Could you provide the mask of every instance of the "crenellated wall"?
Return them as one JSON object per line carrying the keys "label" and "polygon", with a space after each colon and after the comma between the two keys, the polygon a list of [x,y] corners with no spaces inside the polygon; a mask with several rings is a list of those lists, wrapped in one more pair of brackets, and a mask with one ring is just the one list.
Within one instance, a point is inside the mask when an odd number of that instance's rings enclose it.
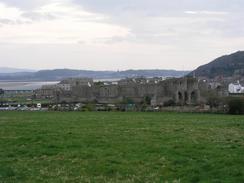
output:
{"label": "crenellated wall", "polygon": [[99,84],[94,83],[91,79],[87,79],[78,80],[80,79],[68,79],[60,83],[63,84],[70,84],[71,88],[70,91],[59,88],[54,90],[53,93],[55,93],[53,98],[58,102],[86,102],[109,103],[121,103],[125,100],[130,100],[136,103],[143,103],[146,97],[151,99],[151,105],[157,106],[158,105],[163,105],[170,101],[176,104],[181,105],[189,105],[198,104],[200,97],[200,92],[198,86],[198,81],[193,78],[175,78],[164,80],[154,79],[147,80],[146,78],[126,79],[121,80],[116,84],[110,84],[108,85],[100,82]]}

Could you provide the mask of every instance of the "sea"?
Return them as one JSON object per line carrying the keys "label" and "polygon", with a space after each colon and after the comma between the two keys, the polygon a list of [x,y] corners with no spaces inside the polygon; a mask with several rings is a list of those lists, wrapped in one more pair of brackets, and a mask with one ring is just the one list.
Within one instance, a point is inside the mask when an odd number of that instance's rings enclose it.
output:
{"label": "sea", "polygon": [[[52,85],[57,84],[61,81],[0,81],[0,89],[7,90],[34,90],[39,89],[44,85]],[[102,81],[117,81],[121,79],[94,79],[95,82]]]}
{"label": "sea", "polygon": [[35,81],[31,82],[33,81],[28,82],[30,81],[24,82],[6,81],[0,81],[0,89],[7,90],[34,90],[39,89],[44,85],[51,85],[59,83],[59,81],[39,81],[37,82]]}

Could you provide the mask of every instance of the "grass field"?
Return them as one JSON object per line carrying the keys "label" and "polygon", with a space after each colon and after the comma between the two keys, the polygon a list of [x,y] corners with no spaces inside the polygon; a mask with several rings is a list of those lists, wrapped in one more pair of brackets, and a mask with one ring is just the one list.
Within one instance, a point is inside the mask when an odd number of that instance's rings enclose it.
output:
{"label": "grass field", "polygon": [[228,183],[244,183],[244,116],[237,116],[202,114],[152,113],[100,113],[92,112],[88,113],[71,112],[67,113],[55,112],[40,113],[36,112],[0,112],[0,182],[93,182],[177,182]]}

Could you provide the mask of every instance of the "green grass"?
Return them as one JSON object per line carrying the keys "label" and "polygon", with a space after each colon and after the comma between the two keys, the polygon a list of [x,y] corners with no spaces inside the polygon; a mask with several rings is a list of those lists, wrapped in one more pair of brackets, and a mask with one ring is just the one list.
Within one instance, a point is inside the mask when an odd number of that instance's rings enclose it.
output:
{"label": "green grass", "polygon": [[86,113],[72,112],[68,113],[54,112],[39,113],[35,112],[0,112],[0,182],[112,182],[172,182],[233,183],[244,183],[244,116],[237,116],[202,114],[152,113],[98,113],[94,112]]}

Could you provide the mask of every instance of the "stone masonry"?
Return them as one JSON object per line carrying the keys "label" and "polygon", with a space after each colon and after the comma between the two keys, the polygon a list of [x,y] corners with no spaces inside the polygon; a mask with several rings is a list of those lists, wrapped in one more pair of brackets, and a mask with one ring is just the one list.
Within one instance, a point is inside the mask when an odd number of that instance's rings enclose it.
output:
{"label": "stone masonry", "polygon": [[89,78],[72,78],[61,81],[59,84],[52,86],[43,86],[42,89],[36,91],[36,96],[44,98],[47,97],[52,98],[55,102],[60,103],[64,102],[69,103],[79,102],[86,103],[93,102],[105,104],[114,104],[121,103],[127,100],[133,101],[135,103],[142,103],[146,97],[150,99],[152,106],[161,106],[169,102],[173,102],[179,105],[194,105],[199,103],[200,96],[200,92],[198,87],[198,83],[197,79],[193,78],[174,78],[163,80],[159,78],[153,78],[149,79],[145,78],[131,78],[123,79],[117,82],[95,82]]}

